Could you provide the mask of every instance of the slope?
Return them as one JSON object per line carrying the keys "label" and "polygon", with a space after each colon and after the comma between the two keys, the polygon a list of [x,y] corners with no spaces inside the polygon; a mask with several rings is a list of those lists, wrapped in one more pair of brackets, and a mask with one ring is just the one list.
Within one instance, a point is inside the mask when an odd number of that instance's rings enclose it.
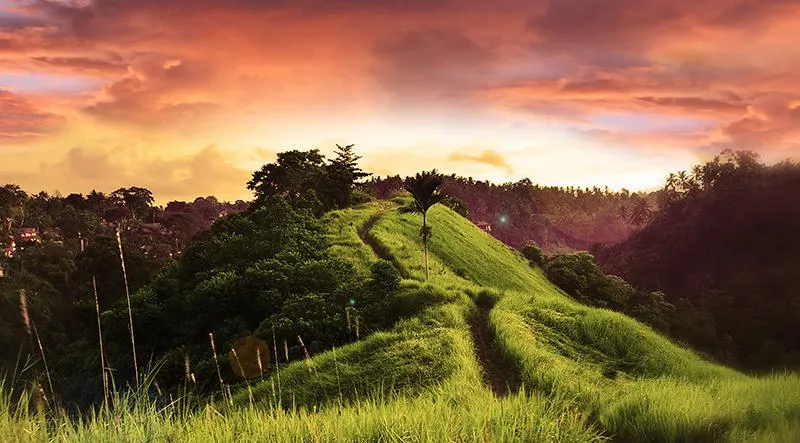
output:
{"label": "slope", "polygon": [[[434,234],[430,244],[432,277],[430,283],[446,289],[486,287],[499,291],[483,291],[497,302],[489,317],[490,329],[494,332],[496,344],[517,367],[526,385],[554,399],[576,401],[581,410],[603,428],[609,436],[628,441],[691,441],[763,439],[791,440],[800,435],[800,377],[796,374],[778,374],[767,377],[751,377],[704,360],[695,353],[676,344],[644,325],[623,315],[606,310],[590,308],[576,303],[546,280],[540,271],[531,269],[522,258],[447,208],[437,207],[428,215]],[[388,212],[371,230],[377,238],[416,279],[422,276],[422,255],[417,235],[420,218]]]}
{"label": "slope", "polygon": [[[398,408],[398,413],[408,415],[409,402],[419,404],[420,420],[431,402],[457,405],[481,405],[485,412],[478,414],[501,414],[477,429],[454,422],[446,424],[438,433],[427,430],[420,435],[443,435],[448,432],[448,441],[463,438],[488,441],[537,441],[556,437],[568,441],[593,441],[600,438],[574,408],[555,407],[540,396],[517,392],[501,398],[493,394],[492,385],[481,383],[486,374],[471,338],[470,320],[477,318],[478,309],[473,301],[478,286],[455,275],[449,275],[449,285],[426,284],[413,279],[404,280],[398,297],[408,308],[408,314],[390,330],[373,334],[358,341],[300,362],[281,365],[264,381],[240,390],[235,397],[235,408],[251,405],[306,414],[308,410],[321,411],[337,410],[360,416]],[[394,220],[396,203],[374,202],[359,207],[331,213],[326,216],[333,252],[354,263],[359,273],[366,275],[372,262],[377,259],[370,246],[395,263],[405,273],[406,257],[398,250],[403,249],[410,254],[421,251],[412,234],[399,236],[397,250],[386,246],[379,226]],[[466,419],[463,408],[451,412],[457,420]],[[420,277],[418,266],[412,265],[413,277]],[[368,245],[358,240],[368,236]],[[517,411],[515,405],[528,405]],[[438,407],[429,409],[435,415]]]}

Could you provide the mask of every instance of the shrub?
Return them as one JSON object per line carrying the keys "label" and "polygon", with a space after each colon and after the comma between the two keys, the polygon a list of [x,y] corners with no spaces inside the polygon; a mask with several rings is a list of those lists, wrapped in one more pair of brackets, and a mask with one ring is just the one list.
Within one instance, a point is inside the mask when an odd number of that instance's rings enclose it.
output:
{"label": "shrub", "polygon": [[543,266],[546,261],[546,257],[542,249],[538,247],[535,243],[528,243],[523,247],[521,251],[524,257],[532,263],[538,266]]}
{"label": "shrub", "polygon": [[370,282],[371,290],[376,293],[389,294],[393,293],[399,289],[401,277],[399,272],[395,266],[389,261],[380,259],[371,266],[371,280]]}
{"label": "shrub", "polygon": [[465,218],[468,218],[469,211],[468,204],[464,201],[452,196],[450,196],[442,202],[443,204],[451,209],[458,214]]}
{"label": "shrub", "polygon": [[558,256],[548,261],[544,268],[547,278],[572,296],[578,298],[591,296],[591,288],[600,276],[600,274],[592,255],[585,252],[581,252],[576,254],[562,255]]}

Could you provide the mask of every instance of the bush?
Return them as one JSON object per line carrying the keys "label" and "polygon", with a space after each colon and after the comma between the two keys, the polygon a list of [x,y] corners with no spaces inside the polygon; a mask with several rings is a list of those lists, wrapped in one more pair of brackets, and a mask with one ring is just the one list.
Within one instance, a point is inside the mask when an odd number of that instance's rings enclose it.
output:
{"label": "bush", "polygon": [[593,256],[585,252],[581,252],[575,254],[561,255],[549,260],[544,268],[547,278],[558,286],[570,295],[577,298],[587,297],[591,297],[591,288],[601,275],[595,263]]}
{"label": "bush", "polygon": [[598,278],[594,285],[594,296],[599,299],[606,302],[609,307],[616,310],[624,310],[637,296],[637,291],[627,282],[620,277],[612,275],[606,275]]}
{"label": "bush", "polygon": [[546,257],[542,249],[538,247],[535,243],[528,243],[523,247],[521,251],[524,257],[532,263],[538,266],[543,266],[546,261]]}
{"label": "bush", "polygon": [[401,276],[394,264],[386,260],[380,259],[371,266],[371,282],[370,280],[371,290],[376,293],[389,294],[394,293],[400,287]]}

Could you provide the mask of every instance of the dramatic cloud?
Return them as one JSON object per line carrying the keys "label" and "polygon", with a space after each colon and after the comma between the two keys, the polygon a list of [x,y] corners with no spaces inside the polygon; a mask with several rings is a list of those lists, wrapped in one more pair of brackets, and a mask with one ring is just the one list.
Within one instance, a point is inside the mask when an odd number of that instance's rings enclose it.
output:
{"label": "dramatic cloud", "polygon": [[46,69],[53,69],[92,75],[124,75],[128,69],[128,65],[118,56],[112,56],[107,59],[84,57],[61,57],[39,56],[30,59],[41,64]]}
{"label": "dramatic cloud", "polygon": [[375,50],[380,66],[376,73],[377,80],[393,93],[406,97],[411,96],[420,99],[457,99],[485,84],[490,77],[494,54],[465,35],[460,31],[452,29],[420,29],[411,31],[404,31],[375,43]]}
{"label": "dramatic cloud", "polygon": [[730,137],[734,145],[749,149],[758,150],[765,148],[787,145],[789,148],[800,149],[800,94],[771,94],[760,98],[753,103],[744,117],[731,123],[724,127],[724,133]]}
{"label": "dramatic cloud", "polygon": [[173,125],[196,121],[208,117],[218,107],[215,103],[196,101],[181,97],[181,93],[191,92],[203,87],[209,79],[209,73],[204,67],[180,60],[161,57],[149,57],[137,61],[135,65],[129,67],[128,76],[106,87],[104,91],[105,97],[86,108],[87,112],[98,117],[117,121],[150,125]]}
{"label": "dramatic cloud", "polygon": [[10,92],[0,89],[0,143],[17,141],[21,142],[27,139],[40,137],[55,132],[64,122],[63,117],[38,110],[26,99]]}
{"label": "dramatic cloud", "polygon": [[[105,145],[137,146],[146,158],[172,158],[188,161],[212,142],[242,148],[226,162],[245,171],[258,167],[257,151],[329,147],[336,143],[357,143],[366,164],[381,172],[414,171],[426,156],[464,173],[516,180],[538,168],[542,157],[550,158],[553,176],[567,176],[580,152],[614,159],[614,167],[585,167],[579,177],[585,184],[630,180],[629,189],[657,183],[663,178],[620,173],[620,160],[648,174],[665,174],[724,148],[754,149],[767,158],[798,156],[800,79],[800,0],[503,0],[489,3],[476,0],[341,0],[0,0],[0,91],[0,147],[14,141],[17,164],[45,164],[54,147],[63,155],[70,146],[82,146],[81,157],[108,161]],[[181,178],[161,168],[163,192],[194,191],[179,183]],[[124,178],[145,172],[139,163],[112,163],[108,168]],[[180,164],[161,161],[147,166],[179,168]],[[72,175],[82,173],[78,168],[63,164]],[[526,130],[505,130],[518,123]]]}
{"label": "dramatic cloud", "polygon": [[740,114],[746,111],[747,106],[737,100],[728,101],[701,97],[639,97],[639,100],[662,107],[667,107],[676,108],[689,113],[694,112],[723,113]]}

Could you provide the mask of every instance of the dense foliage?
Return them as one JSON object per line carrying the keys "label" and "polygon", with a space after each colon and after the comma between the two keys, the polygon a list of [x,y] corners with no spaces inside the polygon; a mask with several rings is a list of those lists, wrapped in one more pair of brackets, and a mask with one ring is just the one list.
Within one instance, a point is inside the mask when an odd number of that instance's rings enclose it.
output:
{"label": "dense foliage", "polygon": [[[250,212],[227,216],[215,223],[209,235],[189,248],[179,262],[163,270],[152,283],[136,293],[133,299],[137,345],[141,355],[168,356],[159,374],[159,380],[168,387],[183,386],[186,358],[191,362],[198,389],[207,391],[218,388],[213,356],[207,337],[213,332],[218,350],[227,352],[235,340],[251,335],[267,343],[286,340],[289,359],[302,358],[306,351],[313,354],[355,339],[354,325],[348,325],[348,316],[353,323],[360,316],[361,334],[382,326],[382,319],[370,314],[383,308],[387,297],[397,288],[397,283],[383,265],[375,265],[374,278],[364,281],[354,272],[351,264],[329,254],[323,224],[307,211],[294,209],[280,196],[261,199],[259,208]],[[125,306],[119,304],[108,313],[108,340],[125,344]],[[121,351],[112,361],[116,368],[129,367],[130,355]],[[232,366],[226,363],[222,369],[225,380],[235,379]]]}
{"label": "dense foliage", "polygon": [[[534,242],[550,253],[587,249],[594,243],[613,243],[623,240],[637,227],[649,219],[655,205],[655,195],[632,193],[626,190],[615,192],[599,188],[547,187],[533,184],[528,178],[515,183],[496,184],[453,175],[443,177],[441,192],[448,196],[447,205],[473,222],[489,230],[494,237],[516,248],[521,248],[529,242]],[[378,198],[387,198],[403,190],[404,182],[400,175],[381,178],[374,178],[364,185]]]}
{"label": "dense foliage", "polygon": [[663,332],[669,332],[675,323],[681,321],[681,313],[676,313],[676,307],[666,301],[663,293],[642,291],[636,289],[620,277],[613,275],[605,275],[598,267],[593,256],[587,252],[560,255],[547,259],[531,252],[535,246],[529,244],[523,252],[527,256],[533,256],[531,263],[543,266],[545,274],[550,281],[571,296],[585,305],[605,308],[624,313],[654,327]]}
{"label": "dense foliage", "polygon": [[663,291],[670,302],[687,314],[682,327],[673,331],[676,335],[698,347],[730,362],[754,368],[767,368],[783,365],[800,366],[800,279],[800,208],[797,204],[797,193],[800,188],[800,165],[788,162],[766,167],[754,154],[745,152],[727,152],[707,163],[694,167],[693,171],[670,175],[661,196],[661,209],[650,223],[622,244],[595,250],[598,259],[605,269],[622,276],[638,287]]}
{"label": "dense foliage", "polygon": [[361,170],[356,162],[362,157],[356,155],[352,145],[342,146],[337,145],[336,157],[326,163],[325,158],[318,150],[302,151],[295,150],[278,153],[276,162],[266,164],[259,170],[254,173],[247,186],[256,195],[255,206],[261,205],[263,200],[277,195],[283,197],[295,207],[308,209],[318,216],[334,208],[345,208],[363,199],[356,191],[356,182],[371,175]]}
{"label": "dense foliage", "polygon": [[[27,316],[44,344],[56,393],[67,404],[85,405],[101,398],[99,340],[95,310],[99,308],[105,349],[106,365],[119,387],[135,380],[128,318],[133,318],[138,368],[158,366],[159,388],[178,391],[188,382],[198,393],[218,388],[210,333],[220,354],[226,354],[235,340],[246,336],[266,342],[284,342],[284,359],[297,359],[350,341],[393,322],[391,296],[399,287],[399,275],[393,265],[378,261],[365,278],[355,272],[351,263],[330,255],[325,223],[317,217],[319,208],[299,202],[287,186],[307,186],[303,172],[314,175],[302,162],[280,164],[280,159],[302,157],[309,162],[322,156],[294,151],[279,155],[279,163],[267,165],[253,175],[256,182],[264,171],[277,171],[276,192],[259,191],[254,205],[221,203],[211,196],[190,202],[171,202],[164,208],[153,207],[154,196],[142,187],[122,188],[108,195],[93,191],[87,196],[72,194],[64,198],[41,193],[31,197],[14,184],[0,188],[3,234],[10,237],[0,261],[0,340],[0,370],[19,378],[44,378],[42,357],[23,318]],[[351,145],[338,148],[338,155],[320,171],[329,205],[347,205],[354,201],[354,182],[367,175],[360,170]],[[220,369],[227,380],[236,380],[232,365],[224,363]],[[120,246],[123,250],[125,272],[120,261]],[[126,294],[132,294],[129,315]],[[23,293],[27,309],[20,308]]]}

